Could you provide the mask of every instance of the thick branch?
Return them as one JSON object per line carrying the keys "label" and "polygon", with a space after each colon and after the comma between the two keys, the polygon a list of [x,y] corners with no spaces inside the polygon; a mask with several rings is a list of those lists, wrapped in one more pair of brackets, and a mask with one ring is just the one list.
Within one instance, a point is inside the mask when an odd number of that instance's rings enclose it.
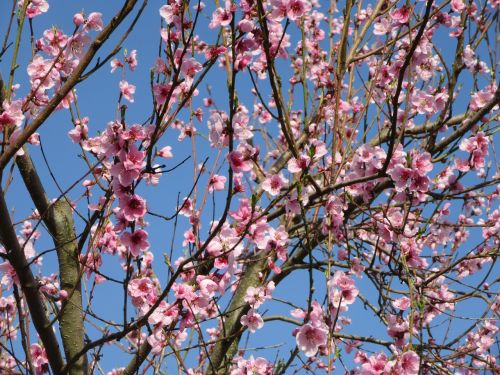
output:
{"label": "thick branch", "polygon": [[235,355],[237,351],[242,332],[238,334],[241,330],[242,326],[240,322],[241,317],[248,311],[250,307],[244,300],[245,295],[248,288],[260,286],[262,282],[259,278],[259,272],[265,272],[267,263],[267,257],[258,261],[249,264],[242,275],[230,304],[227,309],[228,313],[223,319],[223,328],[221,333],[226,339],[218,341],[210,355],[210,364],[207,369],[207,373],[211,374],[216,373],[226,373],[224,368],[231,360]]}
{"label": "thick branch", "polygon": [[44,304],[38,289],[38,284],[34,277],[28,264],[23,250],[18,241],[9,213],[3,192],[0,188],[0,216],[2,224],[0,227],[0,236],[7,251],[9,261],[15,270],[23,292],[26,298],[32,320],[35,327],[45,348],[50,366],[55,374],[59,374],[63,365],[63,361],[55,333],[49,325]]}

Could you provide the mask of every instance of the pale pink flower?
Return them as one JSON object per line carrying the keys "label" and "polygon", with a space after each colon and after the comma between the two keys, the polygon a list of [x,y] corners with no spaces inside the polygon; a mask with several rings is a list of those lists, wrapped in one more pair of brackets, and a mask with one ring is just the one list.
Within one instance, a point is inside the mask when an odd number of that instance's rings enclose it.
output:
{"label": "pale pink flower", "polygon": [[240,320],[241,324],[244,326],[248,327],[251,333],[255,333],[256,330],[262,328],[264,324],[264,322],[260,314],[259,314],[253,309],[249,309],[248,313],[242,316]]}
{"label": "pale pink flower", "polygon": [[264,191],[268,192],[271,196],[276,196],[280,194],[281,189],[285,187],[288,183],[288,179],[284,178],[282,174],[280,173],[281,174],[271,176],[266,178],[262,183],[262,187]]}
{"label": "pale pink flower", "polygon": [[226,181],[228,179],[224,176],[218,175],[214,175],[210,180],[208,190],[209,188],[209,192],[217,191],[221,191],[224,190]]}
{"label": "pale pink flower", "polygon": [[76,26],[80,26],[84,24],[85,20],[85,19],[82,13],[75,13],[73,17],[73,22]]}
{"label": "pale pink flower", "polygon": [[130,84],[126,81],[122,80],[119,85],[120,91],[124,98],[131,102],[135,102],[133,96],[136,90],[136,86]]}
{"label": "pale pink flower", "polygon": [[296,335],[296,339],[297,345],[301,351],[303,351],[306,356],[311,357],[317,353],[320,346],[326,345],[327,339],[327,330],[323,328],[314,326],[309,323],[302,326],[298,331]]}
{"label": "pale pink flower", "polygon": [[359,293],[359,290],[355,286],[355,284],[351,277],[347,276],[343,271],[336,271],[334,275],[333,279],[330,280],[329,285],[332,289],[332,303],[335,308],[343,307],[350,304],[354,304],[355,300]]}
{"label": "pale pink flower", "polygon": [[162,327],[168,326],[176,320],[178,316],[178,310],[177,305],[170,305],[165,301],[161,301],[159,305],[149,317],[147,322],[154,325],[158,324]]}
{"label": "pale pink flower", "polygon": [[177,5],[164,5],[159,9],[159,13],[161,17],[165,19],[167,25],[174,23],[179,19]]}
{"label": "pale pink flower", "polygon": [[79,143],[83,140],[87,138],[88,134],[88,129],[87,125],[89,121],[88,117],[84,117],[81,121],[77,120],[74,128],[68,132],[68,135],[74,143]]}
{"label": "pale pink flower", "polygon": [[80,58],[83,56],[86,47],[91,41],[90,37],[89,37],[83,32],[78,32],[69,38],[67,44],[65,51],[67,58],[74,58],[72,57]]}
{"label": "pale pink flower", "polygon": [[159,354],[168,343],[168,338],[166,333],[162,327],[158,326],[153,330],[153,334],[149,335],[147,339],[148,342],[151,347],[151,353],[154,354]]}
{"label": "pale pink flower", "polygon": [[215,293],[219,288],[218,284],[209,277],[198,275],[196,279],[198,283],[200,290],[200,292],[204,297],[211,298],[215,295]]}
{"label": "pale pink flower", "polygon": [[463,0],[451,0],[450,6],[451,4],[451,9],[455,12],[461,12],[465,9],[466,5],[464,4]]}
{"label": "pale pink flower", "polygon": [[[49,7],[48,1],[44,0],[31,0],[28,5],[26,9],[26,15],[28,18],[32,18],[48,11]],[[19,0],[18,5],[21,10],[25,2],[23,0]]]}
{"label": "pale pink flower", "polygon": [[392,303],[392,304],[394,307],[404,311],[408,309],[410,306],[411,301],[410,299],[406,297],[402,297],[402,298],[394,300]]}
{"label": "pale pink flower", "polygon": [[135,278],[130,281],[128,285],[128,293],[131,297],[136,298],[143,298],[147,300],[151,301],[156,298],[156,292],[155,285],[152,280],[148,277],[144,277],[142,278]]}
{"label": "pale pink flower", "polygon": [[193,58],[188,58],[190,59],[184,59],[181,66],[181,73],[186,77],[190,77],[190,78],[194,77],[194,75],[202,69],[202,65]]}
{"label": "pale pink flower", "polygon": [[369,357],[367,362],[363,363],[361,367],[363,371],[362,374],[365,375],[379,375],[383,374],[385,367],[387,363],[387,356],[383,353],[378,353],[380,354],[372,355]]}
{"label": "pale pink flower", "polygon": [[305,154],[301,154],[296,158],[292,157],[289,161],[287,165],[287,167],[290,173],[299,173],[307,170],[307,169],[311,163],[311,158]]}
{"label": "pale pink flower", "polygon": [[[232,20],[231,6],[231,2],[230,1],[226,1],[226,7],[224,8],[219,7],[214,11],[212,15],[212,19],[209,25],[209,28],[213,29],[221,26],[224,27],[229,26]],[[229,2],[229,7],[228,5]]]}
{"label": "pale pink flower", "polygon": [[127,63],[130,70],[133,71],[134,71],[138,64],[137,57],[137,50],[133,49],[130,53],[125,59],[126,63]]}
{"label": "pale pink flower", "polygon": [[424,176],[428,174],[433,168],[433,166],[430,153],[426,152],[416,152],[416,151],[412,153],[412,166],[413,170],[421,176]]}
{"label": "pale pink flower", "polygon": [[488,150],[489,140],[486,136],[484,132],[479,132],[473,136],[468,139],[463,140],[459,146],[460,150],[468,152],[471,154],[469,162],[463,161],[459,159],[455,161],[458,169],[462,171],[468,171],[467,167],[469,166],[473,169],[477,170],[485,167],[485,158],[488,154]]}
{"label": "pale pink flower", "polygon": [[238,24],[238,28],[241,32],[246,33],[251,32],[255,27],[254,23],[251,20],[247,19],[242,19]]}
{"label": "pale pink flower", "polygon": [[379,18],[377,22],[374,25],[374,27],[373,34],[378,35],[385,35],[390,32],[391,28],[390,21],[385,18]]}
{"label": "pale pink flower", "polygon": [[172,147],[170,146],[165,146],[157,152],[158,156],[162,157],[166,159],[170,159],[173,158]]}
{"label": "pale pink flower", "polygon": [[93,12],[91,13],[90,13],[86,21],[84,26],[84,30],[89,29],[91,29],[96,31],[100,31],[103,29],[102,14],[102,13],[97,12]]}
{"label": "pale pink flower", "polygon": [[494,98],[495,92],[497,88],[496,88],[495,84],[491,84],[486,87],[482,90],[473,94],[472,93],[470,105],[471,110],[476,111],[482,108],[488,104]]}
{"label": "pale pink flower", "polygon": [[253,308],[257,308],[261,306],[264,301],[265,301],[266,297],[264,289],[260,287],[248,287],[246,294],[244,298],[244,301],[251,305]]}
{"label": "pale pink flower", "polygon": [[209,131],[209,138],[211,147],[215,147],[221,145],[226,147],[229,143],[229,139],[227,133],[227,126],[223,117],[219,112],[214,112],[208,119],[207,123]]}

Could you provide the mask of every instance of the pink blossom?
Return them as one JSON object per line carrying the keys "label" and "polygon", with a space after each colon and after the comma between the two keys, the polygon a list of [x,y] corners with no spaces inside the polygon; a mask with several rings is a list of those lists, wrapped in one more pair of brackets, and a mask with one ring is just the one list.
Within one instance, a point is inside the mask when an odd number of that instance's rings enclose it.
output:
{"label": "pink blossom", "polygon": [[309,0],[285,0],[286,4],[286,14],[289,19],[293,21],[295,21],[302,17],[305,14],[310,11],[311,7]]}
{"label": "pink blossom", "polygon": [[131,102],[135,102],[133,96],[135,92],[136,88],[135,85],[130,84],[126,81],[122,80],[119,85],[121,94],[122,94],[124,98]]}
{"label": "pink blossom", "polygon": [[138,64],[137,57],[137,50],[133,49],[130,53],[125,59],[126,63],[127,63],[130,70],[133,71],[134,71]]}
{"label": "pink blossom", "polygon": [[23,121],[25,117],[22,111],[22,100],[17,100],[10,102],[4,100],[3,105],[3,111],[0,115],[0,131],[2,131],[5,126],[14,125],[18,127],[21,126]]}
{"label": "pink blossom", "polygon": [[154,354],[159,354],[168,343],[168,338],[166,333],[161,326],[157,326],[153,331],[153,332],[147,339],[148,342],[151,347],[151,353]]}
{"label": "pink blossom", "polygon": [[84,24],[85,20],[85,19],[82,13],[75,13],[73,17],[73,22],[75,25],[76,26],[80,26]]}
{"label": "pink blossom", "polygon": [[363,363],[361,367],[363,371],[362,374],[365,375],[380,375],[384,373],[384,370],[387,363],[387,356],[383,353],[378,353],[380,354],[372,355],[369,357],[367,362]]}
{"label": "pink blossom", "polygon": [[214,175],[210,180],[208,190],[209,188],[209,192],[217,191],[221,191],[224,190],[226,181],[228,179],[224,176],[218,175]]}
{"label": "pink blossom", "polygon": [[135,298],[138,297],[147,297],[156,296],[154,283],[152,281],[149,277],[144,277],[142,278],[135,278],[130,281],[128,285],[128,292],[130,296]]}
{"label": "pink blossom", "polygon": [[251,20],[246,19],[242,19],[238,24],[238,28],[241,32],[246,33],[250,32],[254,29],[255,25],[254,24]]}
{"label": "pink blossom", "polygon": [[[473,136],[468,139],[463,140],[459,146],[460,150],[465,151],[471,154],[470,159],[468,163],[472,169],[476,170],[485,167],[485,158],[488,154],[488,150],[489,140],[486,136],[484,132],[479,132]],[[463,171],[467,171],[467,166],[465,165],[465,161],[457,160],[456,163],[459,170]]]}
{"label": "pink blossom", "polygon": [[260,314],[257,313],[254,309],[250,309],[247,313],[241,317],[240,321],[242,325],[248,327],[251,333],[255,333],[256,329],[260,329],[264,326],[264,322]]}
{"label": "pink blossom", "polygon": [[155,98],[157,105],[163,105],[166,101],[168,97],[172,95],[171,91],[172,89],[171,84],[156,84],[153,86],[153,90],[155,97]]}
{"label": "pink blossom", "polygon": [[465,8],[466,7],[463,1],[464,0],[451,0],[450,6],[451,4],[451,9],[455,12],[462,12]]}
{"label": "pink blossom", "polygon": [[248,287],[246,294],[244,298],[244,301],[251,305],[253,308],[257,308],[261,306],[264,301],[266,297],[264,290],[260,287]]}
{"label": "pink blossom", "polygon": [[374,25],[373,35],[385,35],[389,33],[391,29],[390,21],[385,18],[379,18],[377,22]]}
{"label": "pink blossom", "polygon": [[36,370],[37,375],[40,375],[49,372],[49,364],[47,354],[44,348],[38,344],[32,344],[30,347],[31,356],[32,358],[32,362]]}
{"label": "pink blossom", "polygon": [[116,59],[112,59],[110,63],[111,69],[111,73],[114,73],[116,69],[125,67],[124,66],[123,64],[120,60]]}
{"label": "pink blossom", "polygon": [[433,168],[433,166],[430,153],[426,152],[413,152],[412,155],[412,166],[415,172],[417,172],[420,176],[424,176],[428,174]]}
{"label": "pink blossom", "polygon": [[126,196],[120,199],[120,204],[119,206],[122,210],[124,216],[127,220],[131,222],[141,218],[144,216],[147,210],[146,203],[144,199],[138,195],[135,194],[131,196]]}
{"label": "pink blossom", "polygon": [[247,361],[241,357],[237,357],[232,360],[235,364],[231,370],[230,375],[248,375],[252,374],[261,375],[272,375],[273,365],[265,359],[261,357],[255,358],[251,355]]}
{"label": "pink blossom", "polygon": [[[31,19],[32,18],[48,11],[49,7],[48,1],[44,0],[31,0],[28,4],[27,8],[26,9],[26,16]],[[23,0],[19,0],[19,4],[18,5],[21,10],[23,7],[24,2]]]}
{"label": "pink blossom", "polygon": [[262,186],[263,190],[267,192],[272,196],[276,196],[280,194],[281,189],[285,187],[288,183],[288,179],[284,178],[282,174],[280,173],[281,174],[270,176],[272,177],[268,177],[263,181]]}
{"label": "pink blossom", "polygon": [[399,365],[402,371],[401,374],[404,375],[414,375],[418,374],[420,365],[420,359],[419,357],[415,352],[411,351],[406,351],[401,357],[399,363]]}
{"label": "pink blossom", "polygon": [[227,7],[223,8],[220,7],[215,10],[212,15],[212,19],[209,25],[209,28],[213,29],[221,26],[224,27],[228,26],[231,22],[233,17],[231,11],[231,2],[227,0],[226,1],[226,6]]}
{"label": "pink blossom", "polygon": [[179,18],[178,14],[179,12],[178,7],[175,3],[174,5],[164,5],[159,9],[159,13],[162,18],[164,18],[168,25],[172,24],[177,22]]}
{"label": "pink blossom", "polygon": [[170,146],[166,146],[164,147],[158,151],[158,154],[159,156],[164,158],[167,159],[173,158],[172,149],[172,147]]}
{"label": "pink blossom", "polygon": [[408,23],[410,14],[410,11],[407,6],[404,5],[400,8],[398,8],[394,10],[390,13],[392,20],[397,22],[400,24],[404,24]]}
{"label": "pink blossom", "polygon": [[211,143],[211,147],[215,147],[221,145],[226,147],[229,143],[229,139],[227,135],[227,131],[226,130],[227,126],[223,117],[220,112],[215,112],[208,118],[209,139]]}
{"label": "pink blossom", "polygon": [[248,172],[252,169],[252,165],[251,161],[247,160],[245,160],[241,152],[237,151],[232,151],[234,152],[229,153],[227,157],[229,161],[230,165],[232,169],[235,173],[242,172]]}
{"label": "pink blossom", "polygon": [[148,241],[148,235],[145,231],[140,229],[135,231],[131,233],[130,232],[126,232],[121,236],[121,240],[124,245],[128,247],[132,255],[135,257],[139,256],[140,252],[148,249],[150,245]]}
{"label": "pink blossom", "polygon": [[326,345],[327,339],[327,330],[320,327],[316,327],[309,323],[301,326],[296,335],[296,341],[299,349],[303,351],[306,356],[311,357],[317,353],[320,346]]}
{"label": "pink blossom", "polygon": [[102,14],[102,13],[97,12],[93,12],[91,13],[90,13],[86,21],[84,26],[84,30],[87,29],[91,29],[96,31],[100,31],[103,29]]}
{"label": "pink blossom", "polygon": [[74,143],[79,143],[83,140],[87,138],[88,134],[88,129],[87,125],[89,121],[89,117],[85,117],[81,120],[77,120],[74,128],[68,132],[69,137],[71,138]]}
{"label": "pink blossom", "polygon": [[402,298],[394,300],[392,303],[393,306],[399,309],[404,311],[408,309],[410,307],[410,303],[411,303],[410,299],[406,297],[402,297]]}
{"label": "pink blossom", "polygon": [[311,160],[309,156],[301,154],[298,158],[291,158],[289,161],[287,166],[290,173],[299,173],[305,171],[306,171],[310,164]]}
{"label": "pink blossom", "polygon": [[215,292],[219,289],[219,285],[213,280],[209,277],[204,277],[206,276],[199,275],[196,280],[197,280],[200,290],[200,292],[204,297],[211,298],[215,295]]}
{"label": "pink blossom", "polygon": [[159,305],[149,317],[147,322],[154,325],[158,324],[162,327],[168,326],[172,324],[176,320],[178,316],[178,310],[177,305],[170,305],[165,301],[161,301]]}
{"label": "pink blossom", "polygon": [[55,86],[56,82],[60,81],[60,75],[55,69],[51,69],[52,61],[48,59],[45,59],[39,55],[35,55],[30,63],[27,68],[28,75],[30,76],[30,82],[33,87],[37,87],[41,90],[46,90],[51,88]]}
{"label": "pink blossom", "polygon": [[343,271],[336,271],[334,275],[333,279],[330,280],[329,285],[332,289],[332,303],[335,308],[339,308],[340,306],[344,306],[355,303],[354,302],[359,293],[358,289],[356,288],[354,282],[351,277],[347,276]]}
{"label": "pink blossom", "polygon": [[474,111],[477,111],[487,105],[494,98],[495,92],[497,89],[494,83],[486,87],[482,90],[471,95],[470,109]]}
{"label": "pink blossom", "polygon": [[196,295],[193,291],[193,287],[187,284],[180,284],[176,283],[171,287],[174,292],[176,298],[180,300],[184,299],[189,302],[191,302],[196,299]]}
{"label": "pink blossom", "polygon": [[67,45],[65,51],[67,58],[81,58],[83,55],[87,46],[91,41],[90,37],[89,37],[83,32],[78,32],[72,36],[68,40]]}
{"label": "pink blossom", "polygon": [[186,77],[191,77],[189,78],[195,77],[193,76],[202,69],[202,65],[194,59],[192,58],[188,58],[190,59],[184,59],[181,66],[181,73]]}

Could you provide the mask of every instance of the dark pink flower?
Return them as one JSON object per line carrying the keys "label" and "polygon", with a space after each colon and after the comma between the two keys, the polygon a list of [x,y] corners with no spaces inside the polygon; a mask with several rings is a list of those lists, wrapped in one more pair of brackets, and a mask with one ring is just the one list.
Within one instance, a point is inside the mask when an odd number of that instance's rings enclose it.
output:
{"label": "dark pink flower", "polygon": [[124,216],[127,220],[131,222],[141,218],[144,216],[147,210],[146,203],[144,199],[138,195],[135,194],[131,196],[126,196],[120,199],[120,204],[119,206],[122,210]]}
{"label": "dark pink flower", "polygon": [[247,160],[245,160],[241,152],[237,151],[232,151],[234,152],[229,153],[227,157],[229,161],[230,165],[232,169],[235,173],[242,172],[248,172],[252,169],[252,165],[251,161]]}
{"label": "dark pink flower", "polygon": [[131,233],[129,232],[122,233],[121,240],[124,245],[127,246],[132,255],[135,257],[139,256],[141,251],[144,251],[148,249],[150,245],[148,241],[148,234],[143,230],[137,230]]}

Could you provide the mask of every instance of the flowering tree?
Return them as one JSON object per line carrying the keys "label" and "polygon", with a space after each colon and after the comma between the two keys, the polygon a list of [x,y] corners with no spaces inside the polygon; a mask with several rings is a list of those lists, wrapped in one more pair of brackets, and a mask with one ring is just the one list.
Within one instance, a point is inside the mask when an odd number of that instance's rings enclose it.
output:
{"label": "flowering tree", "polygon": [[[373,374],[470,374],[499,372],[496,318],[500,308],[495,266],[500,242],[499,175],[493,139],[499,128],[498,50],[499,0],[351,1],[281,0],[204,3],[200,1],[170,0],[161,4],[127,0],[111,14],[108,7],[68,15],[65,27],[39,27],[58,5],[44,0],[15,0],[1,4],[0,149],[0,273],[0,373],[5,374],[133,374],[137,373],[234,374],[336,373]],[[45,154],[61,152],[43,134],[67,133],[68,148],[80,157],[78,164],[64,166],[82,177],[64,186]],[[159,45],[155,65],[140,71],[141,49],[126,50],[129,36],[142,31],[144,16],[159,20],[158,34],[142,37]],[[81,90],[104,84],[93,79],[104,71],[119,100],[95,101]],[[95,117],[90,105],[110,107],[116,114],[111,118]],[[137,105],[140,86],[151,93],[149,105]],[[117,296],[112,307],[97,301],[100,295]],[[30,213],[10,211],[29,198]],[[214,85],[225,89],[217,95],[212,92]],[[55,116],[67,126],[50,122]],[[22,66],[23,53],[30,62]]]}

